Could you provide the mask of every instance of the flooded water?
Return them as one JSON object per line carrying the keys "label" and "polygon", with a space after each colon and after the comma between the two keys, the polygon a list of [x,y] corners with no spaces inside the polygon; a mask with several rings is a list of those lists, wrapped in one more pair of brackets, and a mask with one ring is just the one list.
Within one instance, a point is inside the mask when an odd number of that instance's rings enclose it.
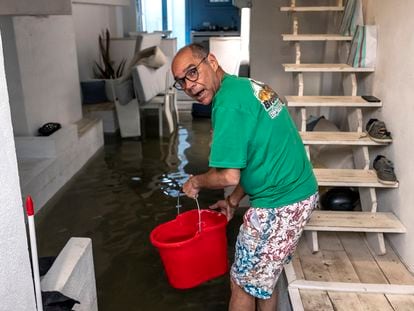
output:
{"label": "flooded water", "polygon": [[[215,311],[226,310],[230,293],[228,275],[216,279],[189,290],[175,290],[168,284],[158,253],[149,240],[149,235],[152,229],[159,224],[174,219],[177,212],[176,205],[180,186],[187,178],[188,174],[196,174],[207,170],[210,135],[210,119],[192,120],[191,116],[183,116],[179,131],[169,138],[158,139],[157,134],[149,129],[144,141],[124,140],[115,140],[104,147],[37,215],[37,231],[39,256],[56,256],[71,236],[92,238],[99,311],[134,311],[139,310],[158,311],[210,310]],[[230,260],[232,260],[235,235],[241,222],[241,215],[237,215],[227,228]],[[222,191],[201,191],[199,198],[200,205],[203,209],[223,197]],[[182,212],[196,207],[195,201],[181,196]]]}

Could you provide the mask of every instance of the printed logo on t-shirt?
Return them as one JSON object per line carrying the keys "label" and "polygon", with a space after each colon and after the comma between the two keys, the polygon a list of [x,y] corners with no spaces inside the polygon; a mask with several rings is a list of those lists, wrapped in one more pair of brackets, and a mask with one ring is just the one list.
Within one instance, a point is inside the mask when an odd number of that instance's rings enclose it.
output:
{"label": "printed logo on t-shirt", "polygon": [[260,102],[268,114],[272,119],[278,116],[284,105],[282,101],[281,101],[276,93],[267,85],[261,82],[250,79],[253,90],[255,96]]}

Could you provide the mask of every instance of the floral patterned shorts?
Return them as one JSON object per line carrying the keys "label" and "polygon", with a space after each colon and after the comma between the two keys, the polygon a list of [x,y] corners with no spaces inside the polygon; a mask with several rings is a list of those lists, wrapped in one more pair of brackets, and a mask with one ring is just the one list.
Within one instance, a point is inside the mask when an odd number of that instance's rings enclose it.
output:
{"label": "floral patterned shorts", "polygon": [[316,193],[305,200],[279,208],[249,208],[244,215],[244,220],[237,238],[235,256],[235,260],[231,269],[231,276],[234,282],[244,289],[248,294],[261,299],[267,299],[271,297],[273,291],[279,276],[283,269],[283,266],[289,262],[295,250],[304,227],[309,219],[313,209],[317,206],[319,195]]}

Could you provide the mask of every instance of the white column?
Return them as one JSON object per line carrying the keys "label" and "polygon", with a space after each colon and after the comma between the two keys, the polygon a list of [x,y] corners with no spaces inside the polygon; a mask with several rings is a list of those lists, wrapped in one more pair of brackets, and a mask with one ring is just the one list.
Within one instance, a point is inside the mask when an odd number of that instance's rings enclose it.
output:
{"label": "white column", "polygon": [[0,295],[1,306],[0,309],[7,310],[23,311],[36,309],[33,283],[29,258],[28,247],[20,189],[14,141],[11,120],[9,101],[5,76],[2,41],[0,37],[0,132],[1,150],[0,173],[0,200],[1,204],[0,213]]}

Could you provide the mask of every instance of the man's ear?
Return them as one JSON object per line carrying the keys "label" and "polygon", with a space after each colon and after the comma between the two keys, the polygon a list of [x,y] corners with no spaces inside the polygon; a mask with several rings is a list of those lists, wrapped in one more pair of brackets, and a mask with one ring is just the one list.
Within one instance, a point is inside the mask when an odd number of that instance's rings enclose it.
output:
{"label": "man's ear", "polygon": [[219,66],[218,62],[214,54],[210,53],[209,52],[208,58],[208,62],[209,60],[210,65],[214,71],[218,71],[217,70]]}

